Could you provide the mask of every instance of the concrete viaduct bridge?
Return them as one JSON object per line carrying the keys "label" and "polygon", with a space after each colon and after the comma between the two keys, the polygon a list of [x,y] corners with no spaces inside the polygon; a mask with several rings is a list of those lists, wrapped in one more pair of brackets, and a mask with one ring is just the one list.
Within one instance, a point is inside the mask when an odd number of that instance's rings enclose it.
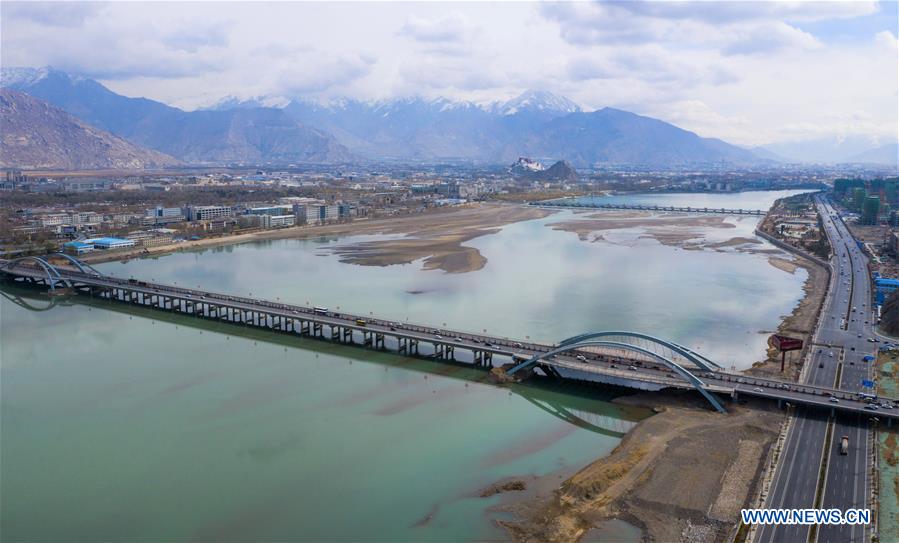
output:
{"label": "concrete viaduct bridge", "polygon": [[[494,371],[503,380],[521,380],[537,372],[555,378],[597,382],[650,391],[675,388],[698,391],[715,410],[725,411],[724,399],[753,396],[785,403],[810,405],[825,409],[865,413],[866,404],[851,392],[777,380],[745,376],[724,371],[712,361],[687,347],[642,333],[625,331],[590,332],[571,337],[553,345],[453,330],[270,301],[109,276],[69,255],[55,253],[41,257],[24,257],[13,260],[0,260],[0,273],[6,280],[46,287],[52,295],[63,290],[101,299],[290,334],[317,338],[378,349],[390,349],[402,354],[428,356],[438,360],[468,363]],[[878,416],[889,420],[899,417],[898,409],[878,411]]]}
{"label": "concrete viaduct bridge", "polygon": [[677,213],[743,215],[764,216],[767,212],[763,210],[717,208],[649,205],[633,204],[616,204],[589,202],[581,202],[574,200],[548,200],[550,201],[531,202],[530,205],[545,207],[580,208],[593,209],[630,210],[669,212]]}

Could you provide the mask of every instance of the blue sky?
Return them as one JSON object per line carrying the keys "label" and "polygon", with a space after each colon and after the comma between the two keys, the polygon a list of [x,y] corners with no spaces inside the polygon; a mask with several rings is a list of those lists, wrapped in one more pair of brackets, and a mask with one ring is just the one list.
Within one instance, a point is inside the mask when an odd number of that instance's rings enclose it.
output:
{"label": "blue sky", "polygon": [[877,2],[877,11],[871,14],[847,19],[833,19],[811,22],[796,21],[792,23],[797,27],[814,35],[824,42],[832,44],[849,43],[856,41],[863,41],[866,37],[874,35],[879,32],[888,31],[896,35],[899,18],[899,2]]}
{"label": "blue sky", "polygon": [[887,142],[897,136],[899,62],[896,2],[722,2],[656,2],[346,3],[139,2],[54,4],[3,1],[0,5],[2,66],[51,66],[93,78],[126,95],[145,96],[188,109],[210,104],[226,96],[304,97],[324,101],[345,97],[369,100],[411,96],[437,97],[484,102],[507,99],[529,88],[547,90],[571,98],[585,108],[617,107],[660,118],[699,133],[746,145],[863,134]]}

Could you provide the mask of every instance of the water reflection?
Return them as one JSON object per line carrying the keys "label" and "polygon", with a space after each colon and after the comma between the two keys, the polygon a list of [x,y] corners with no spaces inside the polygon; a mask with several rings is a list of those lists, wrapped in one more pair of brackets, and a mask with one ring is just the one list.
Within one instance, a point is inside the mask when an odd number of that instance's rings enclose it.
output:
{"label": "water reflection", "polygon": [[[354,360],[369,364],[383,363],[365,356],[370,351],[360,346],[334,343],[324,340],[314,340],[222,322],[217,322],[154,309],[86,297],[82,295],[50,296],[40,289],[0,283],[0,294],[5,299],[29,311],[42,312],[51,310],[58,306],[70,307],[79,305],[150,320],[169,323],[224,335],[262,341],[308,352],[327,352],[335,355],[334,347],[338,348],[340,356],[345,357],[350,365]],[[640,409],[624,410],[631,415],[622,417],[620,412],[611,417],[608,411],[592,410],[584,403],[584,399],[607,401],[617,396],[629,393],[628,389],[578,383],[560,383],[552,379],[537,375],[526,383],[522,383],[506,388],[540,410],[579,428],[603,435],[620,439],[642,418],[648,415],[648,411]],[[471,364],[458,361],[434,361],[428,358],[419,358],[417,364],[403,365],[405,370],[476,383],[489,383],[487,373]],[[385,364],[385,371],[396,364]],[[404,356],[396,355],[397,360],[408,359]]]}

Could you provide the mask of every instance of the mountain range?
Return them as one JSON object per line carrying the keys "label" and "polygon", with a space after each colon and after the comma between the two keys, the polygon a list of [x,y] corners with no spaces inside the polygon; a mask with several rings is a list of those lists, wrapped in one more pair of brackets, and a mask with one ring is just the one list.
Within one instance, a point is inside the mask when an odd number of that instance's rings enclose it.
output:
{"label": "mountain range", "polygon": [[456,159],[484,162],[507,163],[521,156],[568,161],[576,167],[589,167],[599,164],[642,164],[668,167],[707,164],[756,164],[765,161],[750,152],[719,140],[705,138],[658,120],[611,108],[586,113],[570,100],[542,91],[528,91],[512,100],[483,106],[468,102],[452,102],[446,99],[426,100],[415,98],[376,103],[345,100],[325,105],[303,100],[292,100],[284,110],[301,122],[330,132],[353,152],[370,158],[381,157],[421,159]]}
{"label": "mountain range", "polygon": [[752,150],[761,156],[779,156],[783,160],[807,163],[856,163],[889,164],[896,165],[899,161],[896,143],[885,143],[877,138],[856,135],[822,138],[769,144]]}
{"label": "mountain range", "polygon": [[158,168],[178,165],[179,161],[168,155],[138,146],[108,132],[89,126],[69,113],[19,91],[3,88],[0,92],[0,116],[3,128],[0,140],[0,167],[27,167],[31,169],[64,169],[68,170],[101,169],[133,169]]}
{"label": "mountain range", "polygon": [[586,112],[572,101],[545,91],[528,91],[510,100],[488,104],[442,99],[406,98],[375,102],[341,99],[324,103],[301,98],[259,97],[244,101],[230,96],[207,108],[188,112],[153,100],[121,96],[96,81],[49,68],[4,68],[0,77],[1,85],[20,90],[70,113],[87,124],[189,163],[236,164],[344,163],[362,160],[449,161],[507,164],[524,155],[549,162],[563,160],[580,169],[600,165],[642,165],[660,168],[772,164],[782,155],[785,161],[795,161],[790,155],[769,147],[747,150],[714,138],[704,138],[663,121],[612,108]]}
{"label": "mountain range", "polygon": [[3,70],[0,79],[2,86],[20,90],[66,111],[90,125],[110,132],[137,144],[176,157],[185,162],[219,164],[240,163],[259,164],[269,162],[284,163],[303,162],[321,163],[349,161],[355,157],[327,133],[300,124],[279,108],[237,108],[219,111],[184,111],[153,100],[127,97],[115,93],[94,80],[73,76],[51,68]]}

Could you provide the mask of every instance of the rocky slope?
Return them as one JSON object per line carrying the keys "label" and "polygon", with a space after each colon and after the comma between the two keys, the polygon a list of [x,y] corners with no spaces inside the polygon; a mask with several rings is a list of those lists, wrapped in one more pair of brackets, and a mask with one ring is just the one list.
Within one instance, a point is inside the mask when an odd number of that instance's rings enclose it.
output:
{"label": "rocky slope", "polygon": [[93,125],[137,144],[154,149],[192,163],[243,163],[346,162],[355,157],[327,132],[300,124],[282,109],[262,107],[247,107],[226,110],[184,111],[153,100],[127,97],[115,93],[96,81],[71,75],[51,68],[33,69],[13,69],[3,68],[2,84],[46,101]]}
{"label": "rocky slope", "polygon": [[90,126],[68,113],[21,92],[5,88],[0,90],[0,123],[2,127],[2,139],[0,143],[0,167],[10,167],[32,169],[140,169],[175,165],[179,162],[171,156],[133,144],[117,136]]}

